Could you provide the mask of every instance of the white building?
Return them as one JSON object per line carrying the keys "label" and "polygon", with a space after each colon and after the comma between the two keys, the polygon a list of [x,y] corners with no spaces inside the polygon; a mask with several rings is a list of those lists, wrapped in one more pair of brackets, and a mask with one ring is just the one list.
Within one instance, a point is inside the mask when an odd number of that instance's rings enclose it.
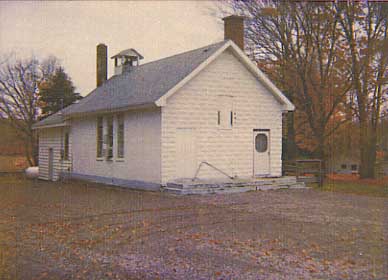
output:
{"label": "white building", "polygon": [[[178,178],[193,178],[197,172],[199,178],[216,178],[224,176],[219,170],[231,176],[242,178],[261,176],[281,176],[282,130],[282,113],[294,110],[293,105],[243,52],[243,18],[235,16],[224,18],[226,40],[198,49],[144,64],[138,63],[143,57],[133,49],[126,50],[113,57],[116,69],[114,76],[107,80],[107,48],[104,44],[97,45],[97,88],[78,103],[70,106],[36,124],[35,128],[39,130],[39,157],[40,179],[57,180],[62,172],[74,177],[123,186],[155,189]],[[198,172],[200,162],[206,162],[216,168],[203,164]]]}

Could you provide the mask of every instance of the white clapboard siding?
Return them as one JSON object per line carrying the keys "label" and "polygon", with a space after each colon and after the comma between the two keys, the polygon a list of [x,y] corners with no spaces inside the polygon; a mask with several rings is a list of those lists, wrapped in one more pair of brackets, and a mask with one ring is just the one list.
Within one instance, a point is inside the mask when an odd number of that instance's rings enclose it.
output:
{"label": "white clapboard siding", "polygon": [[[49,148],[54,148],[54,179],[57,179],[61,170],[70,170],[77,174],[102,177],[143,181],[164,184],[179,177],[179,171],[187,177],[195,174],[191,164],[183,161],[190,156],[196,167],[204,160],[232,176],[245,177],[253,176],[254,152],[253,129],[270,129],[270,176],[281,176],[282,120],[282,107],[274,97],[245,67],[230,51],[225,51],[197,75],[167,100],[166,106],[159,108],[127,111],[124,115],[125,137],[123,159],[117,159],[116,141],[113,146],[114,158],[110,160],[96,158],[96,149],[97,115],[85,116],[71,119],[70,142],[70,160],[65,162],[60,161],[60,152],[62,147],[61,138],[64,134],[62,128],[52,128],[40,130],[39,144],[40,178],[48,180],[48,156]],[[217,113],[221,106],[234,111],[233,127],[229,129],[227,123],[221,126],[217,124]],[[198,174],[199,178],[218,178],[224,176],[205,165]],[[195,137],[195,144],[186,139],[187,135],[180,137],[182,145],[177,145],[177,132],[181,129],[189,129]],[[117,124],[114,120],[114,134],[116,135]],[[177,164],[183,164],[183,169],[177,168]],[[227,112],[222,114],[223,119],[228,116]]]}
{"label": "white clapboard siding", "polygon": [[[49,180],[49,149],[52,148],[53,150],[53,179],[58,181],[61,172],[70,172],[72,167],[71,165],[72,159],[72,138],[70,130],[66,128],[48,128],[39,130],[39,179]],[[63,140],[65,134],[65,130],[70,131],[69,138],[69,160],[61,160],[61,150],[64,149]]]}
{"label": "white clapboard siding", "polygon": [[[100,159],[96,158],[96,145],[97,115],[73,119],[72,122],[72,132],[73,142],[72,147],[74,155],[73,164],[73,172],[81,175],[96,176],[129,180],[135,180],[155,183],[159,184],[161,179],[160,138],[161,123],[160,116],[160,108],[147,110],[130,111],[124,112],[124,159],[118,159],[117,155],[116,139],[113,144],[114,157],[112,160]],[[114,120],[114,133],[116,138],[117,123]]]}
{"label": "white clapboard siding", "polygon": [[[271,140],[270,169],[270,175],[281,176],[282,122],[282,115],[281,106],[273,96],[243,65],[230,51],[226,51],[171,97],[167,99],[167,105],[162,108],[162,184],[177,178],[176,161],[186,155],[177,153],[176,144],[176,131],[180,128],[191,128],[196,130],[196,161],[197,165],[203,160],[233,176],[246,177],[253,176],[253,129],[270,129]],[[233,129],[220,129],[217,123],[217,112],[223,95],[232,96],[235,115]],[[223,175],[205,166],[198,176],[204,178],[222,177]]]}

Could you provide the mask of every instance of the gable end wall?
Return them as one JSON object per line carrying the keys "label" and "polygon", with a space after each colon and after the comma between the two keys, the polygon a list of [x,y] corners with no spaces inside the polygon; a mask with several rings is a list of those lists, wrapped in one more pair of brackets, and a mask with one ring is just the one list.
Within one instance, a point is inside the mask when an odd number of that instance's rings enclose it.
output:
{"label": "gable end wall", "polygon": [[[282,114],[281,105],[273,96],[244,66],[230,51],[226,51],[172,96],[168,98],[166,106],[162,107],[162,129],[161,133],[162,149],[161,163],[162,169],[162,184],[177,178],[176,169],[177,158],[184,155],[176,155],[176,129],[181,128],[194,128],[196,137],[196,164],[205,161],[233,176],[246,177],[253,177],[253,129],[270,129],[271,139],[270,171],[272,176],[281,176],[282,120]],[[217,113],[221,95],[233,96],[233,110],[236,114],[233,129],[226,130],[220,129],[217,124]],[[205,166],[199,173],[199,178],[224,178],[221,174]]]}

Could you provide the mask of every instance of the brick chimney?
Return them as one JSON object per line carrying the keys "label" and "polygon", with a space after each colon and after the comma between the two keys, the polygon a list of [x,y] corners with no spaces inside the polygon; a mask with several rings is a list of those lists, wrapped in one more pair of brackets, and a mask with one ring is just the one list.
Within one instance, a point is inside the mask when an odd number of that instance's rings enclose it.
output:
{"label": "brick chimney", "polygon": [[102,44],[97,45],[96,65],[96,77],[97,87],[101,86],[107,79],[107,47],[106,45],[101,43]]}
{"label": "brick chimney", "polygon": [[224,24],[224,38],[225,40],[229,39],[233,41],[236,45],[240,47],[240,49],[244,51],[244,17],[242,16],[232,15],[223,18]]}

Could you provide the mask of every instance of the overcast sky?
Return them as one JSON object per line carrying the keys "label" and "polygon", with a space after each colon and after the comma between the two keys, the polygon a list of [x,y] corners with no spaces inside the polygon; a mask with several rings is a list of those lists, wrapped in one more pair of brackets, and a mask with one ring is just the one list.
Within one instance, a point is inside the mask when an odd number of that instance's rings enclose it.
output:
{"label": "overcast sky", "polygon": [[[223,28],[222,21],[213,15],[215,2],[195,1],[163,1],[159,2],[149,1],[125,2],[69,2],[0,2],[0,56],[13,52],[18,57],[24,58],[33,55],[40,57],[51,55],[56,56],[72,79],[79,93],[85,95],[95,88],[96,80],[96,44],[101,43],[107,44],[109,57],[126,48],[135,48],[145,57],[143,63],[223,40]],[[109,78],[113,72],[113,61],[109,60]]]}

